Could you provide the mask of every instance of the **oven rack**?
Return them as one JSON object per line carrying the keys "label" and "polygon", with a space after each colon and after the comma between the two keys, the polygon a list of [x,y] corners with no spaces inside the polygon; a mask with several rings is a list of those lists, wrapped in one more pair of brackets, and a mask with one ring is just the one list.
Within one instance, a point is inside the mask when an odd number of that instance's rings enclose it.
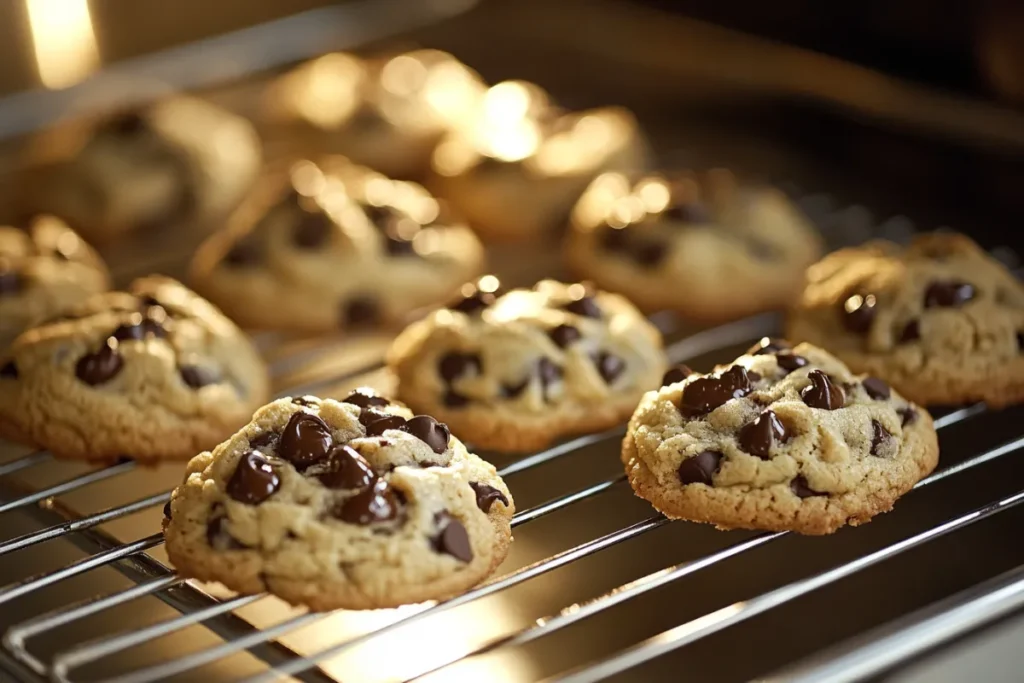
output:
{"label": "oven rack", "polygon": [[[218,601],[190,585],[144,552],[163,543],[160,532],[128,542],[118,542],[94,530],[97,526],[167,502],[170,492],[153,495],[0,542],[0,557],[64,536],[83,533],[96,547],[95,552],[66,566],[0,587],[0,615],[7,603],[103,566],[115,567],[136,583],[128,589],[75,602],[10,626],[2,636],[2,649],[32,675],[64,683],[83,681],[75,674],[81,667],[191,626],[205,624],[227,639],[214,646],[102,680],[108,683],[144,683],[181,675],[246,650],[265,660],[269,668],[248,681],[268,681],[291,675],[303,680],[328,680],[316,667],[322,662],[427,617],[484,598],[661,527],[670,521],[657,514],[529,564],[447,601],[430,605],[379,628],[302,657],[275,643],[277,638],[321,620],[325,615],[305,612],[262,630],[217,623],[264,596],[241,596]],[[567,673],[562,681],[597,681],[622,672],[780,606],[897,555],[1024,503],[1023,489],[855,559],[707,614]],[[895,663],[886,644],[899,637],[901,657],[919,653],[1024,604],[1024,570],[1018,569],[922,618],[909,629],[882,635],[817,663],[813,680],[855,680],[838,664],[855,657],[861,672],[879,670]],[[641,577],[581,604],[570,604],[560,611],[471,651],[466,658],[534,641],[625,602],[781,539],[787,533],[762,533],[696,560],[679,563]],[[82,619],[146,596],[157,597],[178,610],[180,615],[142,628],[68,644],[47,662],[28,649],[32,639]],[[673,362],[683,362],[750,342],[777,329],[776,316],[761,315],[687,336],[667,347]],[[46,504],[59,496],[136,469],[133,461],[123,461],[0,503],[0,513]],[[598,434],[582,436],[515,461],[499,470],[515,489],[515,476],[595,444],[621,439],[622,428]],[[516,528],[623,484],[625,476],[620,474],[516,513],[512,523]],[[940,469],[916,485],[919,489],[1024,449],[1024,435]],[[935,425],[941,431],[987,412],[980,403],[937,416]],[[43,450],[0,465],[0,476],[11,475],[46,462],[53,457]],[[356,378],[372,367],[364,367],[317,381],[319,387]],[[679,323],[666,315],[655,320],[667,332]],[[455,658],[418,675],[431,674],[464,658]],[[927,628],[938,618],[944,628]],[[951,619],[969,613],[972,619]]]}

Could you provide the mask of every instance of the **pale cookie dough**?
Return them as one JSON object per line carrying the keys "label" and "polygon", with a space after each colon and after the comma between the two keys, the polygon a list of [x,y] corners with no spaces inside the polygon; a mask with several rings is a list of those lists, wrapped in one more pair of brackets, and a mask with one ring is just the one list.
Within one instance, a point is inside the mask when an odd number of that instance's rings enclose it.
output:
{"label": "pale cookie dough", "polygon": [[91,296],[110,288],[110,278],[106,267],[98,255],[64,222],[54,217],[42,215],[31,218],[24,227],[0,226],[0,357],[19,334],[33,325],[60,314]]}
{"label": "pale cookie dough", "polygon": [[367,389],[358,389],[342,401],[309,397],[278,400],[258,410],[250,424],[211,451],[196,456],[189,464],[183,484],[174,490],[164,523],[167,553],[180,575],[217,582],[245,594],[269,592],[289,602],[316,610],[381,608],[455,596],[489,576],[505,558],[511,538],[512,496],[492,466],[473,454],[441,423],[426,415],[417,415]]}
{"label": "pale cookie dough", "polygon": [[438,416],[476,447],[511,452],[535,450],[562,436],[608,429],[626,420],[645,391],[657,385],[666,364],[660,333],[624,298],[578,285],[545,280],[530,289],[517,289],[501,295],[496,277],[486,276],[474,285],[467,285],[459,302],[409,326],[395,341],[388,354],[388,365],[397,378],[400,397],[413,408]]}
{"label": "pale cookie dough", "polygon": [[553,236],[567,224],[572,207],[589,183],[602,172],[638,170],[647,167],[648,147],[631,112],[614,106],[565,114],[550,104],[545,93],[532,84],[510,80],[489,88],[477,113],[460,128],[447,136],[435,150],[432,163],[439,194],[449,199],[483,237],[496,240],[526,240]]}
{"label": "pale cookie dough", "polygon": [[106,242],[128,232],[165,228],[181,229],[225,213],[237,203],[254,180],[260,164],[260,143],[254,129],[246,120],[201,100],[180,96],[164,100],[146,108],[104,120],[85,133],[74,154],[57,168],[33,201],[37,209],[57,214],[69,220],[87,239],[95,243]]}
{"label": "pale cookie dough", "polygon": [[405,324],[416,309],[438,305],[451,297],[465,281],[482,271],[484,254],[480,242],[469,228],[446,215],[442,205],[417,184],[393,180],[335,157],[321,160],[318,165],[308,161],[295,163],[286,172],[271,174],[225,230],[211,237],[196,254],[191,272],[194,285],[242,326],[305,333],[320,333],[345,329]]}
{"label": "pale cookie dough", "polygon": [[927,405],[948,405],[982,400],[997,408],[1024,400],[1024,285],[1003,266],[965,236],[953,233],[935,233],[918,236],[908,248],[881,241],[832,253],[808,270],[808,285],[788,317],[787,333],[792,339],[825,345],[855,371],[870,373],[886,380],[911,400]]}
{"label": "pale cookie dough", "polygon": [[290,148],[308,154],[339,153],[389,176],[405,178],[418,178],[427,170],[432,151],[443,134],[473,108],[487,87],[477,74],[449,54],[436,50],[418,50],[381,59],[367,60],[345,53],[330,54],[303,65],[283,76],[269,87],[265,99],[271,138],[284,138]]}
{"label": "pale cookie dough", "polygon": [[711,523],[723,529],[742,528],[817,534],[831,533],[846,524],[859,525],[892,508],[895,501],[935,468],[938,458],[937,436],[929,413],[907,401],[877,378],[853,375],[837,358],[807,343],[791,348],[784,342],[765,339],[730,365],[717,367],[710,376],[676,370],[660,390],[647,393],[630,422],[621,452],[626,472],[635,492],[668,517]]}
{"label": "pale cookie dough", "polygon": [[741,185],[729,171],[717,170],[706,173],[683,172],[641,177],[612,173],[596,178],[574,209],[571,228],[564,245],[565,260],[576,275],[590,279],[600,286],[625,295],[645,310],[672,310],[698,322],[717,323],[768,310],[786,307],[800,295],[804,269],[821,255],[822,241],[814,227],[782,192],[772,188]]}
{"label": "pale cookie dough", "polygon": [[66,312],[63,318],[30,329],[14,341],[0,374],[0,429],[4,434],[50,450],[57,457],[98,461],[132,458],[145,462],[188,458],[222,440],[250,418],[253,411],[268,399],[268,372],[251,343],[234,324],[210,304],[168,277],[153,276],[134,281],[128,291],[99,294]]}

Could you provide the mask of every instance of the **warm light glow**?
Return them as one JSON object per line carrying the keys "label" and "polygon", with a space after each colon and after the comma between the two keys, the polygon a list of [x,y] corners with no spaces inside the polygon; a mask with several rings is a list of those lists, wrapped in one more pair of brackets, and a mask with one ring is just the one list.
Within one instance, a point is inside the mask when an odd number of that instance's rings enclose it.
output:
{"label": "warm light glow", "polygon": [[512,124],[525,118],[530,110],[531,98],[530,93],[524,83],[510,81],[496,84],[485,93],[483,105],[485,118],[493,125],[499,126]]}
{"label": "warm light glow", "polygon": [[45,87],[53,89],[66,88],[84,79],[97,68],[99,61],[97,47],[87,0],[25,0],[28,14],[40,80]]}
{"label": "warm light glow", "polygon": [[360,101],[360,93],[366,78],[365,66],[352,56],[340,52],[321,57],[297,72],[290,77],[283,96],[286,102],[294,102],[299,114],[312,123],[322,128],[333,128],[339,126],[354,113]]}
{"label": "warm light glow", "polygon": [[500,280],[495,275],[486,275],[481,277],[480,277],[477,283],[477,288],[483,292],[494,293],[500,288]]}
{"label": "warm light glow", "polygon": [[645,181],[638,186],[636,192],[648,213],[660,213],[668,207],[671,197],[669,189],[663,182],[656,180]]}
{"label": "warm light glow", "polygon": [[317,165],[308,160],[298,162],[291,167],[291,178],[292,184],[296,191],[301,194],[308,197],[314,196],[321,193],[324,189],[326,182],[325,178],[321,170]]}
{"label": "warm light glow", "polygon": [[415,94],[423,85],[427,76],[427,67],[420,61],[408,55],[400,55],[390,60],[383,68],[381,74],[381,86],[387,91],[396,96],[409,97]]}

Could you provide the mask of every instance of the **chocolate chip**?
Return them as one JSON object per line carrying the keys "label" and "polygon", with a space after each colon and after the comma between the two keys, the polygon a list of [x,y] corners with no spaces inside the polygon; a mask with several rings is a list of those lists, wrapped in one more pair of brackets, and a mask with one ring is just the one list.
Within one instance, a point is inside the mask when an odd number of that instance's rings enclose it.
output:
{"label": "chocolate chip", "polygon": [[563,372],[562,368],[546,357],[538,359],[537,366],[537,370],[542,386],[545,390],[557,381],[561,379]]}
{"label": "chocolate chip", "polygon": [[355,405],[363,408],[367,408],[372,406],[383,407],[390,404],[389,400],[380,396],[371,389],[362,387],[355,390],[346,397],[343,402]]}
{"label": "chocolate chip", "polygon": [[711,222],[711,215],[705,206],[695,201],[686,202],[686,203],[670,205],[661,215],[670,219],[693,224],[706,224]]}
{"label": "chocolate chip", "polygon": [[664,374],[662,380],[662,387],[683,381],[693,373],[693,370],[684,364],[680,364],[667,370]]}
{"label": "chocolate chip", "polygon": [[896,411],[901,417],[901,425],[905,427],[915,422],[918,416],[916,410],[910,405],[907,406]]}
{"label": "chocolate chip", "polygon": [[321,466],[322,471],[318,471],[316,476],[323,485],[332,489],[362,489],[370,486],[375,478],[375,474],[367,461],[354,449],[347,445],[342,445],[332,448],[328,455],[326,464]]}
{"label": "chocolate chip", "polygon": [[585,295],[563,305],[563,309],[572,313],[585,317],[600,319],[602,315],[601,311],[594,297],[590,295]]}
{"label": "chocolate chip", "polygon": [[606,226],[600,230],[599,241],[600,246],[606,250],[616,252],[623,252],[628,251],[630,243],[630,236],[627,230],[623,228],[615,228],[610,226]]}
{"label": "chocolate chip", "polygon": [[507,384],[503,383],[501,386],[500,391],[503,398],[515,398],[522,394],[529,384],[530,378],[528,377],[516,384]]}
{"label": "chocolate chip", "polygon": [[14,294],[21,290],[23,283],[22,279],[18,273],[12,270],[4,269],[0,269],[0,296]]}
{"label": "chocolate chip", "polygon": [[241,550],[247,547],[240,543],[223,528],[225,517],[221,516],[213,519],[207,524],[207,540],[209,544],[214,550],[218,551]]}
{"label": "chocolate chip", "polygon": [[218,381],[219,377],[218,373],[208,368],[192,365],[186,365],[179,368],[179,373],[184,383],[191,388],[198,389],[214,383]]}
{"label": "chocolate chip", "polygon": [[447,389],[442,399],[445,406],[453,408],[461,408],[467,406],[472,402],[470,398],[451,389]]}
{"label": "chocolate chip", "polygon": [[380,419],[375,420],[366,425],[366,434],[368,437],[381,436],[386,430],[400,429],[406,424],[406,420],[402,417],[398,415],[388,415]]}
{"label": "chocolate chip", "polygon": [[930,283],[925,293],[924,302],[925,308],[940,307],[958,307],[974,299],[976,295],[976,290],[973,285],[959,281],[942,281]]}
{"label": "chocolate chip", "polygon": [[842,308],[844,326],[851,332],[862,334],[869,331],[876,315],[877,300],[873,294],[863,295],[857,294],[849,297],[844,301]]}
{"label": "chocolate chip", "polygon": [[776,354],[780,352],[791,350],[791,345],[786,340],[763,337],[759,342],[746,351],[747,355]]}
{"label": "chocolate chip", "polygon": [[713,475],[718,471],[720,463],[724,456],[721,452],[713,451],[704,451],[692,457],[685,459],[678,468],[678,476],[683,485],[698,483],[712,485]]}
{"label": "chocolate chip", "polygon": [[303,249],[315,249],[324,245],[329,240],[333,224],[327,216],[320,212],[314,213],[303,211],[299,222],[292,235],[293,243]]}
{"label": "chocolate chip", "polygon": [[367,427],[375,421],[391,417],[391,414],[371,408],[368,407],[361,410],[357,420],[365,427]]}
{"label": "chocolate chip", "polygon": [[762,378],[761,374],[755,371],[749,370],[747,371],[748,379],[753,383],[759,382]]}
{"label": "chocolate chip", "polygon": [[164,338],[168,335],[166,331],[160,323],[151,319],[147,318],[135,323],[121,325],[113,331],[111,336],[120,341],[129,341],[142,340],[148,337],[159,338]]}
{"label": "chocolate chip", "polygon": [[471,291],[466,292],[469,286],[463,288],[463,297],[448,306],[452,310],[458,311],[469,315],[474,315],[486,309],[495,303],[498,295],[497,292],[484,291],[474,286]]}
{"label": "chocolate chip", "polygon": [[396,235],[385,234],[385,250],[388,255],[397,257],[404,256],[415,256],[417,253],[414,248],[413,241]]}
{"label": "chocolate chip", "polygon": [[710,376],[697,379],[684,389],[680,404],[680,410],[685,417],[694,417],[709,413],[733,398],[739,398],[750,393],[751,387],[746,369],[740,366],[735,365],[717,377]]}
{"label": "chocolate chip", "polygon": [[139,112],[127,112],[116,115],[104,122],[101,127],[101,132],[106,132],[118,136],[123,136],[127,137],[134,136],[147,131],[149,128],[146,118]]}
{"label": "chocolate chip", "polygon": [[1024,332],[1017,332],[1016,337],[1017,345],[1019,350],[1024,352]]}
{"label": "chocolate chip", "polygon": [[392,520],[398,516],[400,503],[399,499],[394,490],[384,479],[377,479],[372,485],[344,501],[335,511],[335,515],[343,521],[354,524],[365,525]]}
{"label": "chocolate chip", "polygon": [[801,397],[809,407],[827,410],[835,410],[843,407],[845,403],[845,396],[842,389],[832,381],[830,377],[820,370],[813,370],[807,375],[812,383],[801,391]]}
{"label": "chocolate chip", "polygon": [[268,498],[280,488],[280,478],[274,471],[270,462],[264,454],[256,450],[249,450],[241,457],[232,476],[228,481],[226,489],[228,495],[234,500],[250,505],[258,505]]}
{"label": "chocolate chip", "polygon": [[892,437],[892,435],[881,423],[876,420],[872,420],[873,435],[872,439],[872,443],[870,451],[871,456],[880,456],[878,449]]}
{"label": "chocolate chip", "polygon": [[668,253],[667,245],[651,240],[645,240],[634,245],[631,251],[633,258],[641,265],[650,268],[656,267],[664,260]]}
{"label": "chocolate chip", "polygon": [[788,374],[800,368],[808,365],[809,361],[805,358],[801,356],[789,353],[779,353],[776,357],[778,366]]}
{"label": "chocolate chip", "polygon": [[810,497],[826,495],[828,494],[815,491],[809,487],[807,480],[803,475],[799,475],[791,481],[790,486],[791,491],[798,497],[802,499]]}
{"label": "chocolate chip", "polygon": [[486,484],[475,482],[469,483],[476,495],[477,506],[485,513],[489,513],[494,502],[499,500],[507,507],[509,502],[506,496],[498,489]]}
{"label": "chocolate chip", "polygon": [[373,297],[366,295],[354,297],[343,304],[343,320],[345,325],[354,327],[370,325],[378,321],[379,315],[378,307],[376,301]]}
{"label": "chocolate chip", "polygon": [[78,379],[87,384],[93,386],[107,382],[119,373],[123,366],[123,358],[118,351],[116,342],[108,340],[97,352],[85,355],[76,363],[76,375]]}
{"label": "chocolate chip", "polygon": [[171,502],[169,499],[165,504],[163,508],[163,517],[169,520],[172,518],[172,509]]}
{"label": "chocolate chip", "polygon": [[279,434],[272,432],[264,432],[249,440],[250,447],[255,448],[265,448],[275,446],[279,440]]}
{"label": "chocolate chip", "polygon": [[868,377],[863,380],[863,386],[868,395],[875,400],[885,400],[889,399],[891,392],[889,385],[879,378],[873,377]]}
{"label": "chocolate chip", "polygon": [[305,407],[316,407],[320,404],[316,398],[317,397],[307,396],[301,397],[292,397],[291,402],[296,405],[299,405]]}
{"label": "chocolate chip", "polygon": [[438,521],[441,531],[433,540],[433,547],[439,553],[447,554],[463,562],[469,562],[473,559],[473,555],[469,537],[464,525],[446,513],[440,513]]}
{"label": "chocolate chip", "polygon": [[424,442],[436,453],[441,454],[447,450],[450,438],[450,432],[446,424],[439,422],[432,417],[425,415],[419,415],[410,419],[400,428]]}
{"label": "chocolate chip", "polygon": [[14,360],[10,360],[0,368],[0,377],[10,379],[17,379],[19,375],[16,365]]}
{"label": "chocolate chip", "polygon": [[292,463],[300,471],[305,469],[311,465],[324,459],[334,443],[328,425],[318,416],[303,412],[297,412],[292,415],[281,435],[278,447],[278,455]]}
{"label": "chocolate chip", "polygon": [[778,247],[771,243],[757,238],[748,238],[744,241],[748,252],[757,259],[763,261],[777,261],[781,260],[784,254]]}
{"label": "chocolate chip", "polygon": [[466,374],[480,374],[482,366],[480,356],[472,353],[449,352],[440,358],[438,365],[438,369],[439,373],[446,383],[450,383],[462,376]]}
{"label": "chocolate chip", "polygon": [[592,357],[601,376],[607,384],[611,384],[625,371],[626,363],[622,358],[607,351],[599,351]]}
{"label": "chocolate chip", "polygon": [[565,348],[574,342],[582,338],[582,333],[576,327],[566,324],[561,324],[549,331],[548,335],[555,344],[561,348]]}
{"label": "chocolate chip", "polygon": [[243,240],[234,244],[224,257],[222,261],[226,264],[237,267],[246,267],[256,265],[262,261],[262,248],[253,240]]}
{"label": "chocolate chip", "polygon": [[742,428],[738,435],[738,443],[743,450],[762,459],[770,459],[770,450],[773,443],[785,441],[788,436],[786,428],[773,411],[767,409],[753,421]]}
{"label": "chocolate chip", "polygon": [[899,343],[908,343],[920,339],[920,325],[918,319],[913,319],[906,323],[899,335]]}

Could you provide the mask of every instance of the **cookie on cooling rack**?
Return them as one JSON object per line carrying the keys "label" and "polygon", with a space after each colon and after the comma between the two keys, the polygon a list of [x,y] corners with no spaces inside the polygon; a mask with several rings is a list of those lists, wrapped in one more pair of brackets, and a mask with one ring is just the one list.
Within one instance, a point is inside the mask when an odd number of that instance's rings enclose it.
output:
{"label": "cookie on cooling rack", "polygon": [[265,99],[271,137],[285,139],[291,148],[303,150],[308,154],[339,153],[390,176],[406,178],[422,176],[429,166],[430,156],[439,139],[479,98],[486,88],[478,75],[449,54],[436,50],[418,50],[381,59],[367,60],[345,53],[329,54],[299,67],[271,85]]}
{"label": "cookie on cooling rack", "polygon": [[580,285],[544,280],[531,289],[518,289],[501,294],[495,277],[487,275],[475,284],[465,286],[461,300],[411,325],[396,339],[388,353],[388,364],[397,378],[400,397],[414,409],[437,415],[476,447],[505,451],[524,451],[542,447],[558,437],[610,428],[629,417],[643,393],[656,385],[666,366],[660,333],[624,298]]}
{"label": "cookie on cooling rack", "polygon": [[13,438],[25,439],[63,458],[105,461],[126,457],[146,462],[188,458],[222,440],[250,418],[254,410],[268,399],[268,372],[251,343],[239,329],[210,304],[168,277],[152,276],[134,281],[128,291],[98,294],[66,312],[63,318],[34,327],[17,338],[6,356],[0,380],[0,431]]}
{"label": "cookie on cooling rack", "polygon": [[623,444],[622,457],[633,490],[668,517],[711,523],[723,529],[743,528],[818,534],[832,533],[845,524],[858,525],[891,508],[896,500],[936,467],[938,456],[937,436],[929,413],[906,400],[878,378],[852,374],[841,361],[809,343],[791,347],[785,342],[765,339],[729,366],[719,366],[709,375],[680,373],[666,378],[670,384],[646,395],[630,422]]}
{"label": "cookie on cooling rack", "polygon": [[998,407],[1024,400],[1024,286],[1014,275],[965,236],[954,233],[921,234],[906,248],[887,242],[874,242],[830,254],[808,270],[808,285],[788,318],[787,333],[792,338],[826,346],[855,371],[870,373],[886,380],[909,398],[923,404],[955,404],[981,400]]}
{"label": "cookie on cooling rack", "polygon": [[307,161],[292,165],[288,171],[267,179],[237,216],[234,224],[209,239],[196,254],[191,274],[195,286],[242,326],[314,333],[405,323],[414,310],[439,304],[451,297],[463,282],[481,272],[484,252],[472,230],[442,213],[443,207],[418,184],[389,179],[366,168],[355,166],[340,158],[328,158],[317,164]]}
{"label": "cookie on cooling rack", "polygon": [[269,592],[289,602],[317,610],[383,608],[453,596],[477,584],[496,569],[506,555],[511,538],[512,497],[493,467],[472,453],[439,422],[427,415],[417,415],[367,389],[358,389],[342,401],[309,397],[278,400],[260,409],[246,427],[210,452],[202,453],[189,462],[185,480],[172,494],[169,517],[164,524],[168,556],[181,575],[224,584],[244,594]]}
{"label": "cookie on cooling rack", "polygon": [[565,259],[575,274],[626,296],[646,310],[673,310],[696,321],[715,323],[789,305],[800,295],[804,269],[820,256],[823,243],[814,227],[782,192],[772,188],[741,185],[729,171],[717,170],[705,173],[684,172],[631,177],[618,173],[603,174],[590,185],[573,211],[572,224],[564,245]]}
{"label": "cookie on cooling rack", "polygon": [[432,164],[439,193],[449,199],[483,237],[496,240],[522,240],[550,236],[564,226],[573,205],[590,182],[603,171],[639,169],[647,166],[648,148],[632,114],[623,109],[611,107],[566,114],[551,105],[545,93],[532,84],[510,80],[489,88],[475,116],[444,138],[434,152]]}
{"label": "cookie on cooling rack", "polygon": [[57,315],[110,286],[110,279],[106,267],[98,255],[64,222],[54,217],[42,215],[31,218],[24,227],[0,226],[0,355],[23,330]]}
{"label": "cookie on cooling rack", "polygon": [[132,231],[165,227],[179,229],[226,212],[237,202],[256,176],[260,161],[260,143],[252,126],[245,120],[204,101],[189,97],[174,97],[148,107],[101,121],[85,133],[79,149],[57,168],[32,201],[37,209],[63,215],[91,242],[105,242]]}

